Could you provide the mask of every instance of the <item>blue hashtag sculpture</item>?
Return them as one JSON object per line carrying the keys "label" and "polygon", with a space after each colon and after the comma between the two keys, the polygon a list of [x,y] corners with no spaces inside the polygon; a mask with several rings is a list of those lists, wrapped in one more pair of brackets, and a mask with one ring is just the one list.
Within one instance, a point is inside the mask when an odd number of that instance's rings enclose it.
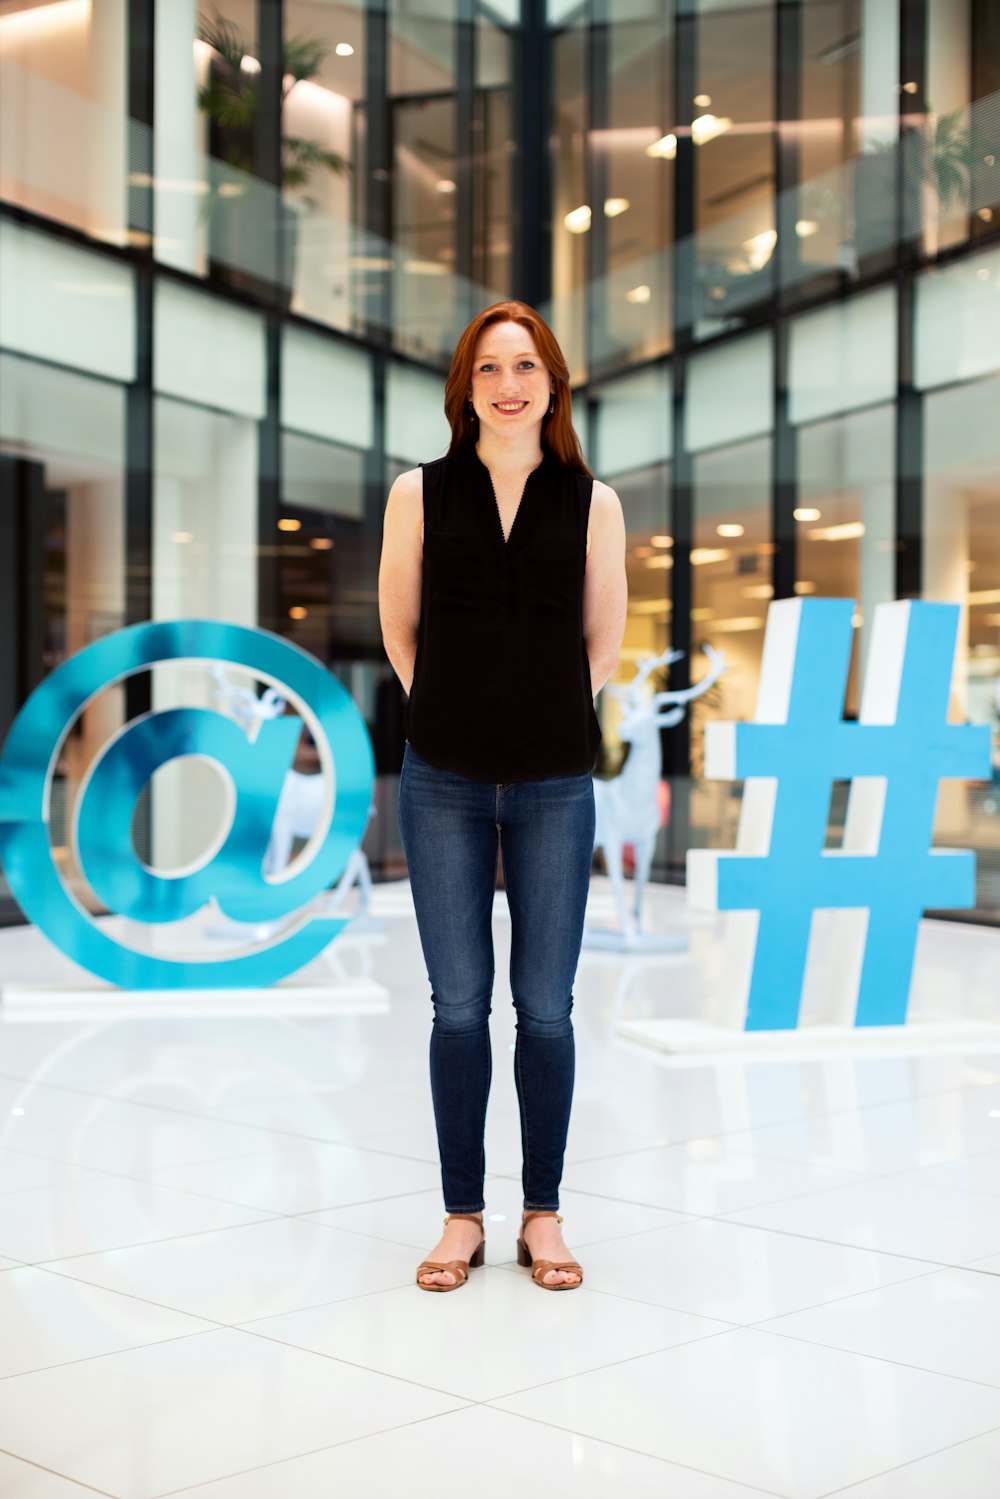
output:
{"label": "blue hashtag sculpture", "polygon": [[[798,1023],[813,911],[837,910],[830,962],[842,991],[854,988],[856,1026],[903,1024],[906,1015],[919,923],[926,908],[959,908],[975,904],[975,854],[930,848],[939,784],[945,778],[989,778],[989,727],[948,724],[947,715],[959,615],[958,605],[916,602],[881,605],[876,610],[859,723],[844,722],[842,714],[852,647],[854,600],[794,599],[773,604],[769,612],[755,722],[706,726],[706,775],[746,781],[736,852],[693,850],[687,862],[692,905],[708,909],[760,912],[755,941],[746,948],[746,1030],[790,1029]],[[824,849],[832,781],[851,780],[843,848]]]}

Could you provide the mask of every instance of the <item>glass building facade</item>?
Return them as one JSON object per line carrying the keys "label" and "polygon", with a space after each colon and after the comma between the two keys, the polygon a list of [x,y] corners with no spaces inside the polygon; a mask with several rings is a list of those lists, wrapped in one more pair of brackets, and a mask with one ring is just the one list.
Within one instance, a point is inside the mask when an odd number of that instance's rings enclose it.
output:
{"label": "glass building facade", "polygon": [[[994,783],[942,785],[936,821],[939,841],[978,850],[977,920],[1000,921],[1000,11],[990,0],[218,0],[0,0],[0,739],[30,690],[68,654],[129,622],[189,615],[262,625],[300,643],[331,667],[366,716],[376,751],[378,812],[364,846],[376,875],[404,872],[393,808],[403,742],[401,690],[381,648],[376,587],[385,495],[396,474],[444,452],[443,383],[456,337],[476,310],[509,295],[531,302],[552,323],[573,372],[575,421],[592,469],[621,495],[628,529],[629,618],[617,681],[627,680],[644,651],[682,650],[669,682],[681,688],[705,671],[704,644],[724,650],[730,670],[663,741],[670,802],[653,873],[681,879],[689,846],[733,847],[741,787],[703,779],[704,722],[753,715],[768,601],[801,593],[855,598],[856,643],[845,713],[856,715],[874,607],[895,598],[955,600],[962,607],[951,716],[994,728]],[[176,667],[134,677],[92,701],[66,741],[52,791],[52,839],[73,885],[72,819],[79,786],[107,737],[139,711],[207,693]],[[157,868],[194,858],[223,811],[222,788],[209,766],[192,760],[160,771],[136,821],[136,841]],[[606,775],[621,765],[615,700],[601,696]],[[845,787],[832,788],[829,845],[843,830]],[[0,920],[16,919],[0,879]]]}

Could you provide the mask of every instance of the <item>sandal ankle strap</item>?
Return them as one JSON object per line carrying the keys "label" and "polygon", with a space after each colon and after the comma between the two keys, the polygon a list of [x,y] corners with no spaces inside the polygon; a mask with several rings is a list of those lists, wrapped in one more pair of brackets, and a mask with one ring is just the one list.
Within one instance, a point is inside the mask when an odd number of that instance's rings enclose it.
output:
{"label": "sandal ankle strap", "polygon": [[522,1220],[522,1228],[534,1218],[541,1216],[555,1217],[560,1225],[564,1221],[561,1214],[554,1210],[532,1210],[523,1213]]}
{"label": "sandal ankle strap", "polygon": [[445,1225],[454,1219],[472,1221],[482,1226],[483,1221],[482,1212],[477,1213],[452,1213],[447,1215],[443,1220]]}

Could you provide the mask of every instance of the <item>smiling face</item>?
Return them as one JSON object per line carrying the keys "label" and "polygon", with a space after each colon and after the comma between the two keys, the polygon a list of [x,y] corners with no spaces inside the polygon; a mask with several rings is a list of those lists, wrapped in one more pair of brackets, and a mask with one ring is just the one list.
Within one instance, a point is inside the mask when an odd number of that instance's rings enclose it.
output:
{"label": "smiling face", "polygon": [[547,411],[554,384],[538,352],[530,332],[517,323],[508,321],[487,326],[478,338],[471,376],[470,396],[481,425],[499,433],[514,429],[522,432],[527,428],[540,423]]}

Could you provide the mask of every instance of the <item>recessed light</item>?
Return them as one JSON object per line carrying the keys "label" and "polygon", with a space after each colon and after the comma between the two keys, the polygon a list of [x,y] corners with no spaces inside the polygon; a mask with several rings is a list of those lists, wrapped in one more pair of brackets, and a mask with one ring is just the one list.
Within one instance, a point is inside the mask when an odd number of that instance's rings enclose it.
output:
{"label": "recessed light", "polygon": [[694,548],[690,554],[690,561],[692,565],[699,566],[728,560],[730,556],[728,549]]}
{"label": "recessed light", "polygon": [[665,534],[655,534],[650,537],[652,545],[658,547],[671,547],[673,544],[673,538]]}
{"label": "recessed light", "polygon": [[671,160],[676,159],[677,139],[675,134],[669,133],[664,135],[650,145],[645,148],[645,154],[650,157]]}
{"label": "recessed light", "polygon": [[335,50],[335,55],[343,57],[347,57],[354,54],[354,49],[352,45],[345,42],[341,42],[336,45]]}
{"label": "recessed light", "polygon": [[301,529],[302,521],[296,518],[286,517],[278,520],[277,525],[279,530],[286,532],[295,532]]}
{"label": "recessed light", "polygon": [[625,297],[630,303],[637,304],[645,304],[649,302],[651,298],[651,288],[645,284],[641,284],[632,288],[626,292]]}
{"label": "recessed light", "polygon": [[800,507],[793,510],[793,516],[796,521],[803,522],[815,521],[821,519],[821,510],[810,507]]}
{"label": "recessed light", "polygon": [[710,108],[712,101],[712,97],[708,94],[702,93],[694,96],[693,102],[697,107],[705,109]]}
{"label": "recessed light", "polygon": [[717,533],[720,537],[729,538],[737,538],[745,535],[745,529],[741,524],[735,523],[723,523],[716,526]]}
{"label": "recessed light", "polygon": [[809,237],[816,233],[820,227],[818,221],[801,219],[796,222],[796,232],[798,236],[804,238]]}
{"label": "recessed light", "polygon": [[718,117],[709,113],[697,117],[692,123],[691,130],[692,137],[696,145],[706,144],[730,129],[732,125],[732,119],[728,117]]}
{"label": "recessed light", "polygon": [[324,537],[315,537],[310,540],[310,547],[315,550],[320,551],[327,551],[332,549],[334,545],[334,541],[330,538]]}
{"label": "recessed light", "polygon": [[300,620],[305,619],[308,615],[308,609],[302,606],[294,606],[289,609],[289,617],[295,620]]}
{"label": "recessed light", "polygon": [[627,211],[630,206],[630,200],[624,197],[610,197],[604,200],[604,211],[606,216],[611,217],[615,217]]}
{"label": "recessed light", "polygon": [[584,204],[572,210],[565,215],[563,221],[566,228],[572,233],[583,233],[589,230],[591,222],[591,210],[589,205]]}
{"label": "recessed light", "polygon": [[257,58],[249,54],[245,54],[241,59],[240,64],[241,71],[250,74],[258,74],[261,70],[261,63]]}
{"label": "recessed light", "polygon": [[450,179],[439,179],[435,185],[438,192],[444,194],[450,194],[456,191],[456,185],[454,181]]}

